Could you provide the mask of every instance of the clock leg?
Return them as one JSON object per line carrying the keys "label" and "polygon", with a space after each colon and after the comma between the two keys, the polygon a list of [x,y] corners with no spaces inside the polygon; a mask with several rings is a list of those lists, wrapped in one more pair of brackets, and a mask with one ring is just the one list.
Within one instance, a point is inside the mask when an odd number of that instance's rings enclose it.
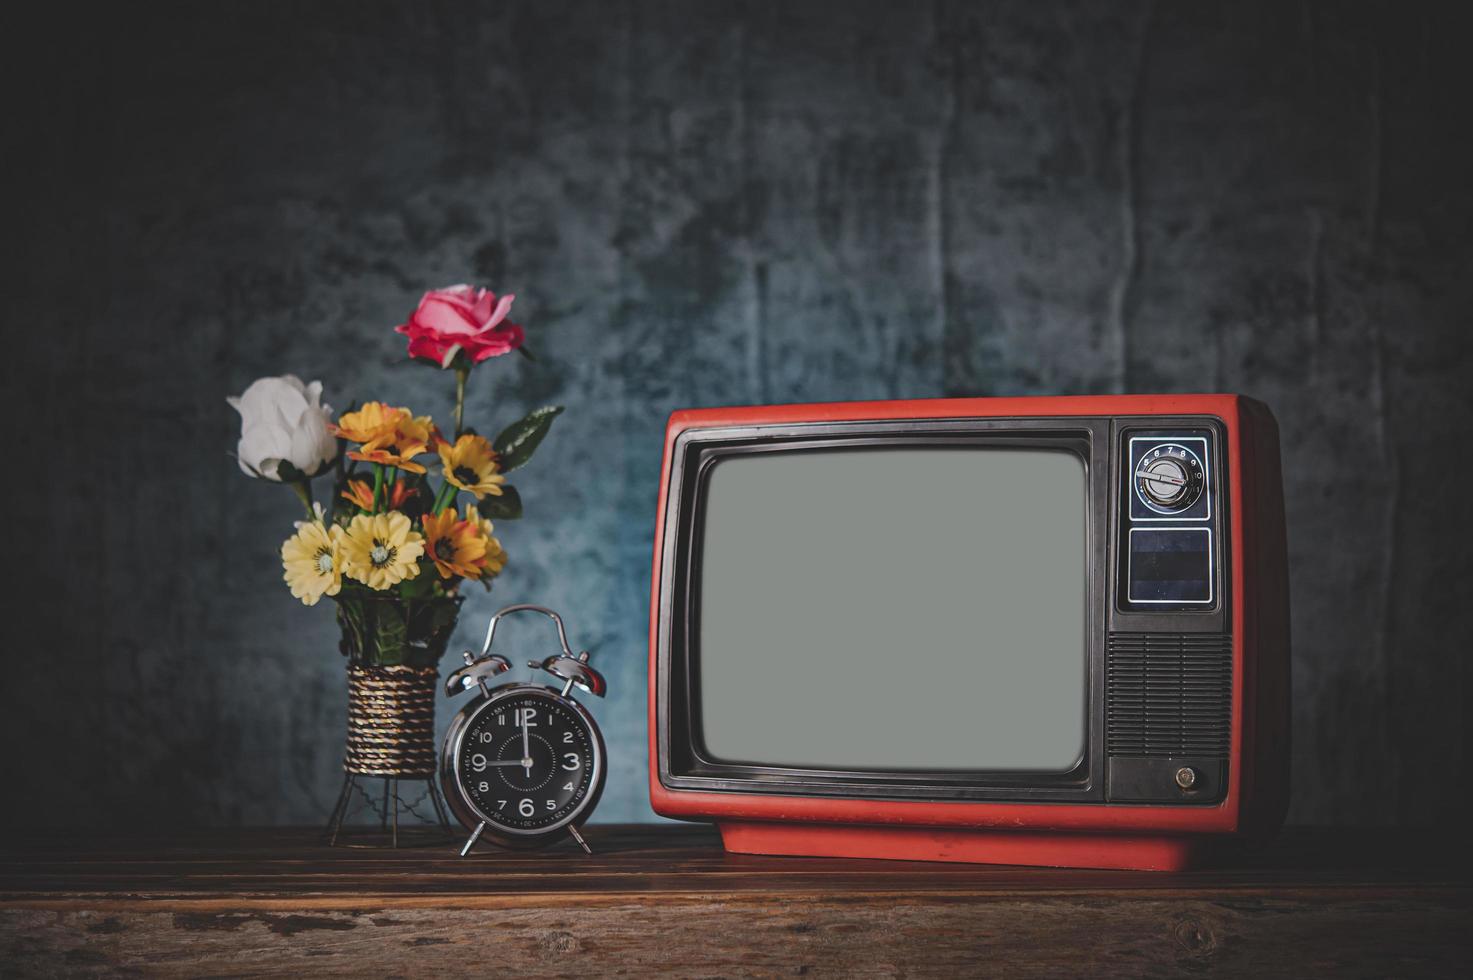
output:
{"label": "clock leg", "polygon": [[461,850],[460,855],[463,858],[468,854],[486,828],[486,824],[484,821],[479,823]]}
{"label": "clock leg", "polygon": [[570,824],[568,828],[571,835],[588,855],[592,856],[593,852],[579,832],[576,827]]}

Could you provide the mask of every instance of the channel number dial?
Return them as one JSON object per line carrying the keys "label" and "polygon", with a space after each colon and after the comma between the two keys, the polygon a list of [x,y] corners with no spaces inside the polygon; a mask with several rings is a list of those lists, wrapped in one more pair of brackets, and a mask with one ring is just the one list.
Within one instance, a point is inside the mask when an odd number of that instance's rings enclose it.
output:
{"label": "channel number dial", "polygon": [[1202,463],[1196,453],[1182,445],[1174,443],[1163,443],[1148,450],[1135,465],[1134,483],[1138,497],[1146,507],[1158,513],[1173,514],[1187,510],[1198,500],[1203,490],[1204,474]]}
{"label": "channel number dial", "polygon": [[544,832],[572,821],[588,805],[595,767],[600,763],[595,754],[596,737],[578,709],[553,691],[528,690],[490,701],[468,728],[462,741],[457,775],[466,795],[489,825],[514,832]]}

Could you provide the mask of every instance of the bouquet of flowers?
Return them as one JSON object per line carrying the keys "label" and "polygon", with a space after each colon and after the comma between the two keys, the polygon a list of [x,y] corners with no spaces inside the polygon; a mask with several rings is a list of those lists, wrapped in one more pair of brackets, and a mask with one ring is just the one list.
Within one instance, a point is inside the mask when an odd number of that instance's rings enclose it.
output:
{"label": "bouquet of flowers", "polygon": [[[258,379],[241,396],[227,399],[243,418],[237,457],[242,470],[253,477],[290,486],[303,501],[306,517],[280,548],[285,580],[293,595],[311,607],[325,595],[336,600],[345,654],[365,664],[430,666],[437,661],[458,612],[460,583],[470,579],[488,588],[506,566],[508,556],[494,532],[493,520],[519,518],[522,500],[505,475],[528,462],[563,407],[540,407],[489,438],[463,423],[466,384],[475,365],[523,347],[524,329],[507,319],[514,296],[463,285],[426,293],[410,320],[395,329],[408,337],[408,356],[455,375],[454,427],[448,435],[428,416],[373,400],[333,420],[333,408],[321,402],[321,382],[305,383],[291,375]],[[314,499],[314,482],[323,477],[331,484],[325,500]]]}

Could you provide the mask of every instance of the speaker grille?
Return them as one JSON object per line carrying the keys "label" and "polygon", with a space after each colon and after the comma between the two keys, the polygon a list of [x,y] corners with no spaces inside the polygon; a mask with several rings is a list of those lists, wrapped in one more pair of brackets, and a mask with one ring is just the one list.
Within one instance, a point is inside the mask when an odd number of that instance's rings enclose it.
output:
{"label": "speaker grille", "polygon": [[1180,634],[1110,633],[1108,639],[1107,670],[1107,754],[1114,756],[1227,756],[1229,747],[1232,673],[1232,636],[1221,634]]}

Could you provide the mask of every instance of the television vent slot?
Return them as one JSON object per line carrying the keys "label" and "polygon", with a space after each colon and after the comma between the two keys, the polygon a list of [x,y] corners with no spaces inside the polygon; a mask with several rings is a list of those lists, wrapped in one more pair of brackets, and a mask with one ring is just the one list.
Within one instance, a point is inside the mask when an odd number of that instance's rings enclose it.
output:
{"label": "television vent slot", "polygon": [[1221,634],[1184,634],[1110,633],[1108,639],[1107,666],[1107,754],[1114,756],[1227,756],[1229,750],[1232,679],[1232,636]]}

